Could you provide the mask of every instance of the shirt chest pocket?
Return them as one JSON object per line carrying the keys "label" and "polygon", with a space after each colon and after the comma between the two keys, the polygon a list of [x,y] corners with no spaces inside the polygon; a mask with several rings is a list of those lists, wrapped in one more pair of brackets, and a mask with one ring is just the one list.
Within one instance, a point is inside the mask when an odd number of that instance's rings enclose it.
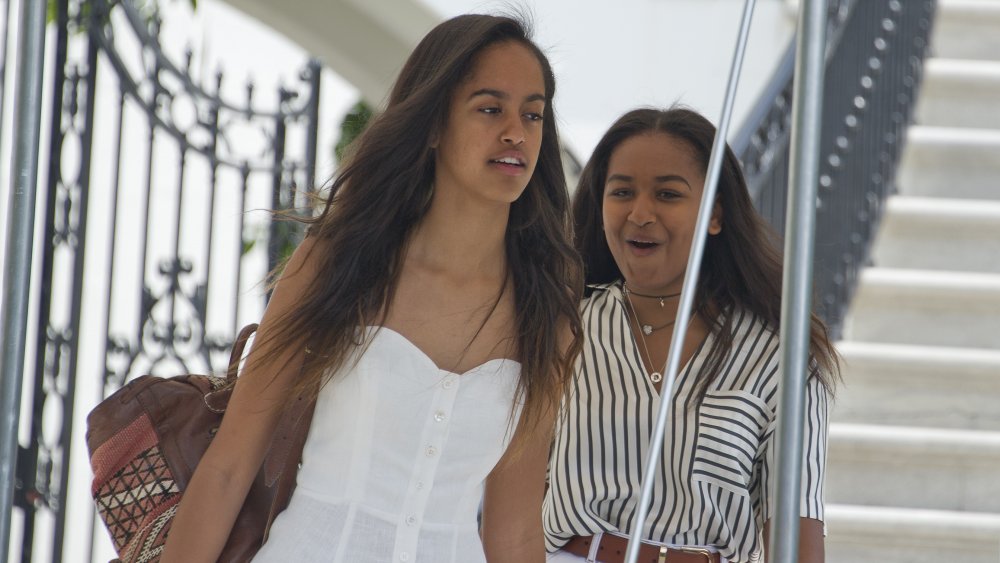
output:
{"label": "shirt chest pocket", "polygon": [[741,391],[708,392],[698,408],[698,432],[692,474],[693,481],[707,482],[740,494],[747,494],[755,456],[768,421],[768,408],[757,396]]}

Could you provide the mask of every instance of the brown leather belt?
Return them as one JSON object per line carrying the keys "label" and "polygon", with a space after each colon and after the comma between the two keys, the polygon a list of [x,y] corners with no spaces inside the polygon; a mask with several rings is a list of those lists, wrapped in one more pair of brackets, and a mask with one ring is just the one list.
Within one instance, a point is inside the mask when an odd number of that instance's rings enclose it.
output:
{"label": "brown leather belt", "polygon": [[[643,542],[639,547],[638,563],[720,563],[720,554],[701,548],[666,547]],[[596,561],[600,563],[624,563],[629,539],[623,537],[609,534],[602,534],[599,540]],[[595,536],[574,536],[562,549],[567,552],[585,558],[589,557]]]}

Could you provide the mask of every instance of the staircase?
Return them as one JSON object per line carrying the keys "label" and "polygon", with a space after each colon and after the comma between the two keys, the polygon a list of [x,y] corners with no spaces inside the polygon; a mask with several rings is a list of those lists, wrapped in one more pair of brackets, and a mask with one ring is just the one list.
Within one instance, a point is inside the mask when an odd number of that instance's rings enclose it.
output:
{"label": "staircase", "polygon": [[834,563],[1000,562],[1000,0],[940,0],[914,122],[910,128],[897,182],[899,193],[887,201],[871,267],[863,271],[839,347],[845,361],[844,384],[840,387],[830,431],[827,486],[827,561]]}

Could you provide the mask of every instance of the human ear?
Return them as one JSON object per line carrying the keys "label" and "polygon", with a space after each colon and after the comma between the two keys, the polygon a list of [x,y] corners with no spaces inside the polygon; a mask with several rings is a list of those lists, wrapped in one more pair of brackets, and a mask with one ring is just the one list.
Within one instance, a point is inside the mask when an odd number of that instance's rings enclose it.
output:
{"label": "human ear", "polygon": [[708,233],[711,235],[717,235],[722,231],[723,221],[723,214],[721,205],[717,200],[714,205],[708,229]]}

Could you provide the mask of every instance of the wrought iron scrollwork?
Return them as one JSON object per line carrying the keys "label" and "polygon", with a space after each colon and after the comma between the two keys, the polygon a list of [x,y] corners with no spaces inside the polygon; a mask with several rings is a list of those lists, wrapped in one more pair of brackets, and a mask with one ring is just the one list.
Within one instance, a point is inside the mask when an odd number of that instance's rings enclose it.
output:
{"label": "wrought iron scrollwork", "polygon": [[[254,238],[268,239],[270,215],[253,216],[254,209],[282,209],[301,205],[315,178],[320,65],[303,59],[304,68],[269,101],[265,89],[248,80],[238,95],[228,94],[225,72],[218,71],[204,83],[194,75],[196,55],[190,48],[174,60],[160,43],[164,23],[157,14],[126,0],[57,0],[48,177],[40,299],[38,313],[30,445],[20,453],[18,469],[18,507],[25,511],[21,559],[44,558],[60,561],[64,550],[70,441],[73,437],[73,407],[80,392],[96,401],[140,373],[218,372],[226,367],[227,351],[239,324],[258,318],[265,302],[261,291],[251,296],[247,278],[256,282],[275,264],[266,247],[290,243],[274,240],[256,246]],[[271,232],[271,237],[298,238],[299,232]],[[51,526],[35,527],[36,517],[43,514]],[[97,388],[79,388],[76,382],[97,382]]]}
{"label": "wrought iron scrollwork", "polygon": [[[161,21],[155,13],[148,20],[127,2],[103,5],[110,15],[90,33],[121,84],[123,97],[142,108],[150,122],[150,144],[157,142],[155,136],[167,135],[177,144],[178,168],[183,176],[191,160],[201,157],[210,167],[209,189],[217,188],[216,180],[225,170],[238,171],[244,185],[240,189],[244,196],[251,175],[264,174],[273,178],[271,208],[294,208],[298,185],[312,186],[315,163],[315,129],[319,65],[311,61],[300,74],[305,93],[281,86],[276,111],[257,110],[255,83],[246,82],[244,99],[234,102],[222,97],[223,73],[216,73],[212,84],[205,88],[192,77],[192,52],[187,50],[182,64],[175,64],[159,45]],[[197,272],[178,242],[183,229],[181,208],[192,190],[181,177],[177,190],[174,249],[161,259],[161,266],[155,272],[143,272],[144,286],[137,332],[132,335],[108,336],[108,375],[111,386],[120,383],[139,361],[144,360],[143,371],[155,371],[162,362],[189,371],[191,358],[199,358],[200,370],[213,367],[212,353],[227,348],[231,339],[214,335],[206,328],[210,288],[204,271]],[[285,158],[286,130],[290,123],[305,122],[312,140],[306,159]],[[128,61],[117,44],[116,35],[127,32],[135,36],[142,51],[137,63]],[[298,233],[283,233],[271,228],[269,246],[280,247]],[[208,242],[203,254],[208,261],[219,250]],[[126,25],[116,25],[109,11],[117,9]],[[148,241],[142,255],[152,256]],[[208,217],[209,230],[215,217]],[[179,309],[186,309],[186,314],[179,316]],[[278,258],[272,255],[270,265]]]}

